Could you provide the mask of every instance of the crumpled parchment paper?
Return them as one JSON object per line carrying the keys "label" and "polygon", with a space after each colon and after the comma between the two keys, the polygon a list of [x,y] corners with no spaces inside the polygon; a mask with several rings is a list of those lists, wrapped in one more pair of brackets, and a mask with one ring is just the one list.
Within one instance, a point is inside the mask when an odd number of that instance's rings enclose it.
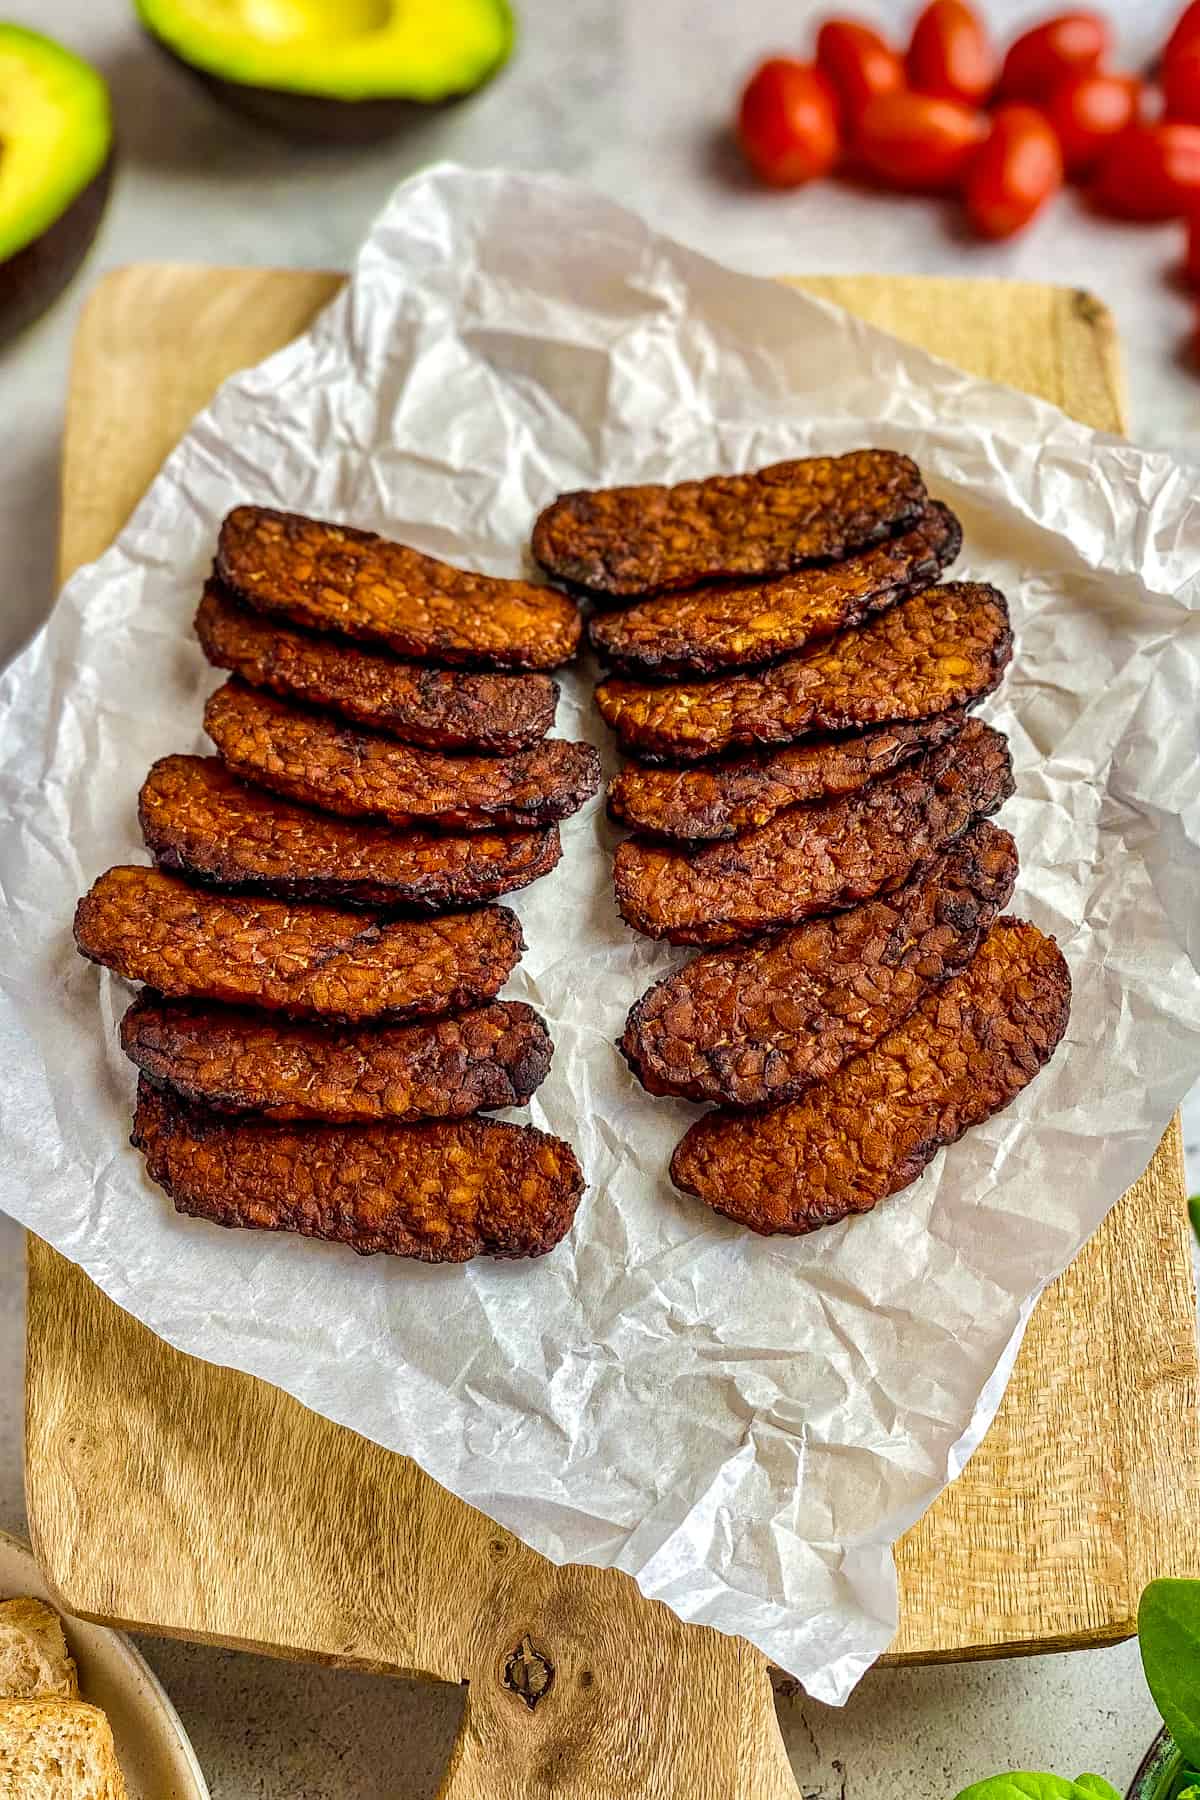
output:
{"label": "crumpled parchment paper", "polygon": [[[1147,1163],[1175,1105],[1200,1071],[1200,766],[1198,755],[1200,513],[1190,472],[1080,427],[1046,404],[976,380],[806,297],[690,254],[618,207],[565,182],[437,168],[400,188],[360,253],[352,285],[301,340],[226,385],[171,457],[113,549],[70,581],[46,629],[2,681],[5,760],[0,781],[0,1202],[173,1345],[278,1383],[309,1406],[401,1452],[551,1558],[620,1566],[684,1617],[746,1635],[822,1700],[841,1701],[889,1640],[897,1617],[891,1545],[960,1469],[992,1419],[1034,1300]],[[110,863],[140,858],[135,791],[158,754],[204,748],[200,704],[214,682],[189,628],[221,515],[246,499],[372,526],[438,555],[507,575],[521,572],[533,516],[559,490],[591,484],[694,476],[871,443],[906,449],[965,522],[966,552],[955,574],[993,579],[1009,594],[1019,646],[1012,672],[986,714],[1011,735],[1019,791],[1001,815],[1022,849],[1016,909],[1059,937],[1076,983],[1070,1032],[1051,1065],[1015,1105],[938,1159],[914,1188],[869,1215],[799,1241],[756,1239],[673,1192],[665,1166],[694,1108],[643,1095],[612,1046],[631,1001],[680,956],[623,928],[610,897],[611,831],[598,800],[567,826],[559,871],[516,899],[530,950],[508,989],[548,1017],[558,1050],[531,1119],[575,1143],[590,1184],[570,1240],[537,1264],[428,1268],[178,1219],[127,1143],[134,1078],[114,1035],[128,991],[75,956],[69,929],[75,898]],[[557,729],[611,748],[590,703],[592,669],[566,676]]]}

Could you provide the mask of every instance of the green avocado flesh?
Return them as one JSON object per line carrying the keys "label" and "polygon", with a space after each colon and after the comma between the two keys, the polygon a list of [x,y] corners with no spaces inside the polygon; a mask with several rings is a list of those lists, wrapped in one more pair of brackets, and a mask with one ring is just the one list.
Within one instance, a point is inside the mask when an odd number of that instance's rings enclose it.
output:
{"label": "green avocado flesh", "polygon": [[510,52],[513,27],[507,0],[136,0],[138,14],[146,28],[180,59],[211,76],[247,86],[348,101],[395,99],[434,102],[473,89],[494,72]]}
{"label": "green avocado flesh", "polygon": [[102,169],[111,148],[111,122],[107,88],[98,73],[72,53],[35,32],[10,24],[0,24],[0,260],[9,258],[45,233]]}

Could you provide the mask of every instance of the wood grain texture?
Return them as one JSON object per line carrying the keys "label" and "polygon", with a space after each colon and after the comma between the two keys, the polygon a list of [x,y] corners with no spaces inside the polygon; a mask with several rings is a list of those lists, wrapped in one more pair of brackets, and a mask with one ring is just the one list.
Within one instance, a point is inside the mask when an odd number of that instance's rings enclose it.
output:
{"label": "wood grain texture", "polygon": [[[442,1793],[452,1800],[510,1800],[543,1793],[583,1800],[613,1793],[673,1800],[785,1800],[796,1792],[779,1740],[763,1658],[742,1643],[679,1622],[613,1572],[554,1567],[400,1459],[250,1378],[182,1356],[113,1305],[73,1265],[31,1240],[26,1440],[29,1509],[40,1559],[64,1604],[76,1612],[162,1632],[326,1661],[470,1682],[469,1707]],[[903,1608],[892,1660],[926,1660],[1107,1642],[1132,1631],[1139,1588],[1151,1574],[1200,1574],[1200,1473],[1193,1304],[1178,1127],[1173,1125],[1148,1170],[1037,1309],[997,1421],[968,1468],[897,1548]],[[99,286],[83,318],[75,359],[64,461],[63,574],[105,548],[191,416],[228,372],[262,357],[303,327],[339,285],[335,275],[147,267],[122,270]],[[1099,427],[1121,427],[1120,381],[1108,315],[1086,294],[1005,284],[833,279],[804,285],[976,371],[1038,392]]]}

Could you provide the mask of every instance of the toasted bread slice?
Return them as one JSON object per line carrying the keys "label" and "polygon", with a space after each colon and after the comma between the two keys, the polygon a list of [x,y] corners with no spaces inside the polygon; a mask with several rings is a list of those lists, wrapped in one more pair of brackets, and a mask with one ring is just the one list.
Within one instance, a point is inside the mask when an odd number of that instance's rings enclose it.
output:
{"label": "toasted bread slice", "polygon": [[59,1615],[48,1604],[31,1597],[20,1597],[0,1602],[0,1699],[77,1698],[79,1690],[75,1666],[67,1647]]}
{"label": "toasted bread slice", "polygon": [[127,1791],[116,1757],[111,1730],[104,1711],[78,1700],[34,1699],[0,1700],[0,1797],[4,1800],[127,1800]]}

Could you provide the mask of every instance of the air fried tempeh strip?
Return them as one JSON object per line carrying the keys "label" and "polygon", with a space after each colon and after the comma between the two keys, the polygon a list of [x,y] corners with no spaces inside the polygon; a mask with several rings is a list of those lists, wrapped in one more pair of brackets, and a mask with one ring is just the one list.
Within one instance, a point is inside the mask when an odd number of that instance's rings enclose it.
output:
{"label": "air fried tempeh strip", "polygon": [[550,669],[569,661],[577,650],[581,626],[576,603],[552,588],[465,571],[369,532],[245,504],[230,511],[222,525],[214,569],[224,586],[261,612],[284,616],[304,626],[383,644],[398,655],[447,663],[514,669]]}
{"label": "air fried tempeh strip", "polygon": [[196,617],[196,631],[209,661],[258,687],[320,707],[413,744],[440,749],[475,749],[501,754],[527,747],[541,739],[554,723],[558,689],[548,674],[514,674],[431,667],[335,638],[308,633],[239,605],[214,582],[208,583]]}
{"label": "air fried tempeh strip", "polygon": [[75,910],[75,939],[82,955],[167,995],[253,1005],[295,1016],[351,1022],[372,1018],[434,1015],[495,997],[525,947],[517,917],[500,906],[424,920],[383,920],[327,907],[213,893],[155,869],[121,865],[100,876]]}
{"label": "air fried tempeh strip", "polygon": [[976,819],[996,810],[1013,791],[1011,764],[1005,737],[978,720],[970,720],[957,737],[898,772],[849,797],[781,813],[766,825],[728,843],[709,844],[691,851],[628,840],[619,846],[614,859],[614,883],[619,910],[627,923],[648,935],[677,943],[716,944],[736,942],[822,912],[840,910],[896,886]]}
{"label": "air fried tempeh strip", "polygon": [[454,756],[415,748],[285,704],[271,696],[232,680],[211,696],[205,710],[204,726],[228,767],[242,777],[302,803],[346,816],[383,818],[398,826],[432,824],[469,830],[506,825],[532,827],[565,817],[576,811],[600,784],[600,759],[593,746],[550,738],[512,757]]}
{"label": "air fried tempeh strip", "polygon": [[963,970],[1013,890],[1017,869],[1017,849],[1009,834],[986,822],[964,831],[948,851],[896,892],[833,916],[812,919],[754,946],[702,954],[652,987],[632,1008],[619,1047],[647,1091],[744,1108],[780,1103],[829,1075],[908,1016],[931,989]]}
{"label": "air fried tempeh strip", "polygon": [[925,999],[911,1017],[795,1102],[758,1114],[709,1113],[690,1128],[675,1151],[670,1170],[676,1186],[757,1233],[799,1235],[873,1208],[880,1200],[914,1182],[939,1150],[1009,1104],[1048,1061],[1065,1031],[1070,1007],[1070,975],[1057,945],[1030,924],[1009,918],[995,924],[969,968]]}
{"label": "air fried tempeh strip", "polygon": [[426,912],[477,904],[525,886],[553,869],[562,855],[557,824],[535,830],[482,830],[465,833],[412,830],[403,833],[386,824],[341,818],[307,808],[238,780],[217,757],[174,756],[164,757],[152,766],[139,796],[139,815],[145,841],[161,868],[224,887],[286,899]]}
{"label": "air fried tempeh strip", "polygon": [[953,582],[926,590],[822,647],[758,672],[656,687],[612,677],[597,686],[596,703],[625,750],[655,760],[690,762],[718,755],[732,748],[790,742],[814,732],[856,731],[878,723],[923,719],[951,708],[972,705],[996,688],[1012,654],[1012,638],[1004,596],[986,584]]}
{"label": "air fried tempeh strip", "polygon": [[853,792],[954,736],[963,727],[965,715],[957,709],[918,721],[878,727],[848,737],[809,740],[794,745],[680,769],[632,764],[624,767],[609,783],[608,812],[614,820],[648,836],[689,841],[731,838],[740,831],[764,824],[779,812],[796,805]]}
{"label": "air fried tempeh strip", "polygon": [[122,1049],[155,1086],[168,1086],[184,1098],[223,1112],[253,1112],[277,1119],[314,1119],[343,1123],[387,1119],[409,1122],[429,1118],[457,1118],[481,1111],[526,1104],[549,1070],[553,1047],[544,1023],[527,1004],[501,1001],[448,1016],[401,1025],[336,1026],[281,1020],[257,1011],[201,1002],[169,1001],[145,993],[126,1011],[121,1028]]}
{"label": "air fried tempeh strip", "polygon": [[479,1254],[512,1259],[539,1256],[554,1248],[570,1228],[585,1182],[571,1146],[534,1128],[479,1118],[405,1125],[392,1122],[347,1126],[279,1123],[254,1119],[229,1120],[156,1090],[142,1080],[131,1142],[145,1154],[147,1172],[170,1196],[179,1212],[227,1227],[290,1232],[347,1245],[364,1256],[380,1252],[430,1262],[463,1262]]}
{"label": "air fried tempeh strip", "polygon": [[534,556],[553,576],[608,597],[643,596],[721,579],[769,577],[812,563],[836,560],[896,534],[916,521],[928,502],[918,468],[908,457],[891,451],[864,449],[842,455],[783,461],[749,474],[717,476],[672,486],[645,485],[581,491],[562,495],[539,515],[531,537]]}
{"label": "air fried tempeh strip", "polygon": [[660,597],[626,609],[597,615],[589,624],[589,638],[596,651],[612,668],[637,677],[689,676],[768,663],[854,625],[929,586],[956,557],[961,546],[961,527],[946,507],[936,503],[914,527],[886,543],[827,567],[804,569],[762,584],[709,587]]}

